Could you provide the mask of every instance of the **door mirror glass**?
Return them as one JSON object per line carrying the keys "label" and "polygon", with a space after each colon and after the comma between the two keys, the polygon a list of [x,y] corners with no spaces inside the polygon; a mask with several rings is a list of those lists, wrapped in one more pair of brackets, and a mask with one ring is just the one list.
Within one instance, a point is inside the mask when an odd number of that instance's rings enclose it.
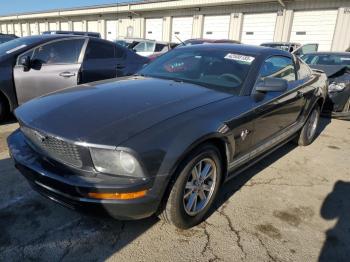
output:
{"label": "door mirror glass", "polygon": [[23,66],[23,70],[25,71],[29,71],[30,69],[31,61],[29,56],[24,56],[20,58],[19,64]]}
{"label": "door mirror glass", "polygon": [[264,93],[269,92],[285,92],[288,88],[288,81],[284,79],[278,78],[272,78],[266,77],[268,78],[265,78],[258,83],[255,89],[258,92]]}

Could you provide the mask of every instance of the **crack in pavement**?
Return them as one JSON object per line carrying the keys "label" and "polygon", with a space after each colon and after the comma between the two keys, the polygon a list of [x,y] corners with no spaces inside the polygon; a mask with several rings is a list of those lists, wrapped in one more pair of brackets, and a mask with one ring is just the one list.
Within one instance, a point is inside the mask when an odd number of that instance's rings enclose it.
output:
{"label": "crack in pavement", "polygon": [[218,209],[218,213],[226,219],[228,223],[228,225],[231,231],[236,235],[237,239],[236,244],[237,242],[237,245],[240,249],[244,256],[245,259],[247,257],[247,253],[244,250],[243,246],[241,242],[241,238],[240,231],[234,228],[234,227],[230,218],[225,212],[225,210],[229,202],[228,202],[226,203],[225,203],[220,211]]}
{"label": "crack in pavement", "polygon": [[279,262],[280,260],[273,256],[266,245],[264,243],[257,233],[252,234],[257,238],[260,244],[265,250],[267,255],[270,259],[271,260],[274,262]]}
{"label": "crack in pavement", "polygon": [[204,231],[206,238],[206,242],[204,247],[202,251],[201,250],[201,254],[204,258],[206,257],[205,254],[209,250],[214,257],[215,258],[211,258],[207,261],[211,262],[223,260],[217,256],[213,251],[212,247],[210,245],[210,235],[208,231],[207,230],[207,225],[211,225],[205,221],[203,223],[204,227]]}

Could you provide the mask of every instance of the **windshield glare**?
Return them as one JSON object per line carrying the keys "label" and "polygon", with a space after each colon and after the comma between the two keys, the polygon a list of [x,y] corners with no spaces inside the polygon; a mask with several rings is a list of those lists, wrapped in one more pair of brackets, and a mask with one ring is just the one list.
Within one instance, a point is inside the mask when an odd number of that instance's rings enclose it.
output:
{"label": "windshield glare", "polygon": [[0,45],[0,56],[3,55],[10,54],[14,52],[34,43],[39,40],[32,38],[18,38],[4,43]]}
{"label": "windshield glare", "polygon": [[162,56],[144,68],[139,74],[157,78],[170,79],[178,81],[188,82],[204,86],[209,88],[218,89],[235,94],[239,94],[249,70],[254,60],[254,57],[225,50],[183,50],[174,50]]}
{"label": "windshield glare", "polygon": [[350,55],[338,55],[334,54],[330,55],[328,54],[324,55],[316,54],[310,54],[306,55],[303,55],[302,58],[303,61],[310,65],[341,65],[350,67]]}

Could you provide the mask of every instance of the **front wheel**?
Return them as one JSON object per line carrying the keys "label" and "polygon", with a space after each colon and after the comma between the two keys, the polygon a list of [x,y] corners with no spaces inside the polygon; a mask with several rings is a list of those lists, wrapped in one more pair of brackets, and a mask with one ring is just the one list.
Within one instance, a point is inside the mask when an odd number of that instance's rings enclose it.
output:
{"label": "front wheel", "polygon": [[319,124],[320,116],[320,108],[317,104],[314,108],[310,114],[300,133],[299,137],[297,141],[298,145],[302,146],[306,146],[312,143],[315,138],[317,129]]}
{"label": "front wheel", "polygon": [[222,167],[220,153],[216,147],[210,144],[208,144],[200,147],[187,157],[179,171],[178,176],[172,188],[164,210],[160,217],[164,220],[182,229],[186,229],[194,226],[200,223],[208,212],[217,194],[218,189],[221,183],[222,173]]}

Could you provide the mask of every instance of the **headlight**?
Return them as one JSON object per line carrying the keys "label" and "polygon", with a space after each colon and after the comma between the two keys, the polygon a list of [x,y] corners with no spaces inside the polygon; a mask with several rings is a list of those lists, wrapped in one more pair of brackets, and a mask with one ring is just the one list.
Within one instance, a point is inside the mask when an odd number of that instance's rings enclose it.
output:
{"label": "headlight", "polygon": [[96,170],[103,173],[125,176],[143,177],[143,173],[140,164],[134,156],[128,152],[121,150],[115,150],[94,148],[90,148],[91,157]]}
{"label": "headlight", "polygon": [[329,85],[328,90],[328,92],[339,92],[343,90],[345,90],[343,89],[347,86],[346,85],[345,83],[339,83],[333,82]]}

